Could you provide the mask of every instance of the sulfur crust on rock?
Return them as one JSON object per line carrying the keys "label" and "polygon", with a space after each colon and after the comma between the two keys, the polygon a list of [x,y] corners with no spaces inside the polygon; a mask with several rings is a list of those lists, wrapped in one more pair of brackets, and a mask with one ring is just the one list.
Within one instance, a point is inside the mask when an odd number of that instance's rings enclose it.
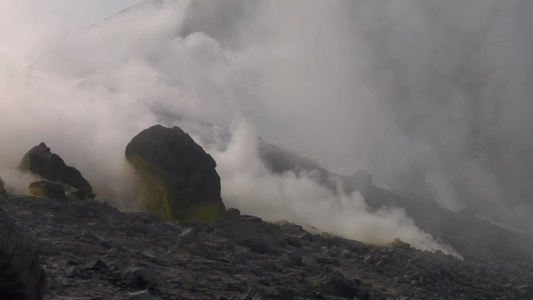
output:
{"label": "sulfur crust on rock", "polygon": [[46,181],[38,181],[31,183],[28,189],[31,195],[39,197],[65,198],[65,192],[64,188],[60,185],[52,182]]}
{"label": "sulfur crust on rock", "polygon": [[[164,182],[164,178],[169,175],[162,170],[136,155],[131,153],[127,153],[126,157],[129,162],[136,171],[140,179],[141,183],[140,193],[143,200],[143,209],[148,212],[157,216],[165,220],[175,220],[183,222],[203,222],[212,225],[217,221],[223,218],[225,214],[225,207],[222,205],[187,205],[181,201],[179,205],[173,205],[172,197],[179,197],[179,195],[171,195],[165,186],[171,185],[175,186],[184,187],[185,185],[182,179],[174,177],[172,182]],[[187,188],[183,189],[187,192]]]}
{"label": "sulfur crust on rock", "polygon": [[47,194],[42,188],[38,187],[29,187],[29,191],[31,195],[38,197],[47,197]]}

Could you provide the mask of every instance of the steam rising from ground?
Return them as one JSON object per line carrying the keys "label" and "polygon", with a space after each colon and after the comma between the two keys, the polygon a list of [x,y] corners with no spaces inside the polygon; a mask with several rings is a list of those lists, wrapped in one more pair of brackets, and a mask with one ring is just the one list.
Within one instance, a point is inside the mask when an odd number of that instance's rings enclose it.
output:
{"label": "steam rising from ground", "polygon": [[[533,145],[528,129],[533,127],[531,94],[533,23],[529,18],[533,5],[525,1],[430,1],[412,0],[380,1],[260,1],[229,0],[211,1],[160,0],[147,2],[81,31],[35,15],[35,4],[29,1],[0,3],[0,123],[2,177],[17,178],[7,174],[29,148],[43,141],[70,164],[80,169],[101,195],[121,194],[118,187],[124,171],[123,151],[132,136],[155,123],[183,126],[215,157],[222,180],[224,202],[247,212],[273,219],[286,219],[373,242],[387,242],[398,237],[423,249],[439,249],[440,245],[420,230],[399,210],[383,210],[369,214],[361,195],[323,189],[302,173],[271,174],[259,161],[255,148],[257,136],[316,160],[335,173],[349,174],[365,166],[383,183],[393,188],[434,197],[441,206],[457,211],[466,207],[515,227],[531,231],[531,173]],[[198,127],[200,121],[214,126]]]}

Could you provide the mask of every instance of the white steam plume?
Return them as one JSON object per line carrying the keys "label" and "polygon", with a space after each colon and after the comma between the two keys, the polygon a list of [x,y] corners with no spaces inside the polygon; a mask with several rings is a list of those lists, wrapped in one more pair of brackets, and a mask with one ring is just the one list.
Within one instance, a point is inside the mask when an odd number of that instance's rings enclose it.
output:
{"label": "white steam plume", "polygon": [[529,218],[516,218],[516,212],[531,211],[530,160],[533,145],[527,135],[531,125],[531,45],[529,13],[533,6],[523,1],[423,1],[419,0],[377,1],[263,1],[225,0],[215,1],[156,0],[146,2],[84,30],[66,27],[62,22],[37,16],[34,1],[0,2],[0,136],[10,143],[2,143],[0,163],[4,171],[12,168],[27,150],[43,140],[68,163],[77,166],[102,195],[104,190],[119,193],[118,183],[122,176],[124,147],[136,133],[158,122],[188,127],[167,117],[173,115],[231,130],[233,140],[226,149],[203,142],[218,162],[225,200],[246,212],[310,223],[317,221],[317,227],[362,239],[386,242],[397,236],[425,250],[439,247],[428,235],[420,231],[400,210],[385,210],[369,214],[359,194],[332,193],[315,184],[304,174],[271,175],[258,160],[255,150],[255,135],[319,161],[323,166],[338,174],[349,174],[365,166],[384,184],[434,196],[441,206],[457,210],[469,205],[510,225],[533,229]]}

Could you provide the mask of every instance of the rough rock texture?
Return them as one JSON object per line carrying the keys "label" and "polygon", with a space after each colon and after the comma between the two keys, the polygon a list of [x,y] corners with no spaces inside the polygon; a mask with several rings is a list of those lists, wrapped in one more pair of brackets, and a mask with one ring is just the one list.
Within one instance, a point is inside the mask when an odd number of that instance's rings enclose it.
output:
{"label": "rough rock texture", "polygon": [[88,198],[94,198],[95,196],[92,192],[92,187],[76,168],[66,165],[62,158],[56,154],[51,152],[50,148],[44,143],[40,143],[25,154],[19,165],[19,168],[24,171],[29,171],[41,176],[43,178],[66,186],[69,192],[83,191]]}
{"label": "rough rock texture", "polygon": [[62,198],[66,197],[64,188],[60,185],[53,182],[47,181],[38,181],[32,182],[29,186],[29,190],[30,194],[35,196],[42,197],[49,197]]}
{"label": "rough rock texture", "polygon": [[8,216],[6,212],[0,208],[0,299],[38,299],[40,296],[40,291],[44,284],[44,278],[42,274],[42,270],[39,264],[39,257],[37,253],[35,245],[24,237],[22,233]]}
{"label": "rough rock texture", "polygon": [[145,210],[167,220],[178,220],[187,222],[194,221],[202,221],[211,224],[223,217],[225,212],[225,208],[220,195],[220,178],[215,170],[216,164],[212,157],[193,141],[191,137],[178,127],[168,128],[156,125],[141,132],[130,141],[126,148],[126,158],[137,172],[143,185],[141,193]]}
{"label": "rough rock texture", "polygon": [[4,187],[4,183],[2,179],[0,177],[0,194],[2,194],[6,192],[5,188]]}
{"label": "rough rock texture", "polygon": [[26,234],[34,240],[47,276],[48,287],[44,299],[178,299],[182,300],[203,299],[300,299],[378,299],[533,299],[533,268],[530,261],[518,260],[514,263],[495,260],[474,261],[468,258],[463,261],[438,253],[433,254],[402,246],[378,247],[365,245],[359,242],[326,235],[314,235],[293,224],[271,224],[252,216],[240,215],[236,209],[228,209],[227,218],[211,227],[205,225],[165,222],[151,215],[139,213],[122,213],[110,206],[94,200],[81,201],[70,198],[58,199],[0,195],[0,204]]}

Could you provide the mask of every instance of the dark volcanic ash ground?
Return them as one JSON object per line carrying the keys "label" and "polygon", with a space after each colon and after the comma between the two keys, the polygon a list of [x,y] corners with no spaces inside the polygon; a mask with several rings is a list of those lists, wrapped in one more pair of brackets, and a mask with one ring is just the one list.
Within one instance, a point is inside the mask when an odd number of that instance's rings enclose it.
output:
{"label": "dark volcanic ash ground", "polygon": [[321,234],[310,234],[297,225],[267,223],[254,216],[240,215],[237,210],[230,209],[227,218],[210,227],[198,224],[181,224],[173,222],[164,222],[153,216],[141,213],[123,213],[104,203],[94,200],[57,199],[10,195],[0,195],[0,205],[22,230],[40,255],[46,278],[45,299],[362,299],[529,299],[533,296],[532,269],[529,260],[514,264],[509,262],[485,260],[475,262],[468,258],[463,261],[446,255],[415,250],[401,242],[385,247],[370,246],[359,242]]}

